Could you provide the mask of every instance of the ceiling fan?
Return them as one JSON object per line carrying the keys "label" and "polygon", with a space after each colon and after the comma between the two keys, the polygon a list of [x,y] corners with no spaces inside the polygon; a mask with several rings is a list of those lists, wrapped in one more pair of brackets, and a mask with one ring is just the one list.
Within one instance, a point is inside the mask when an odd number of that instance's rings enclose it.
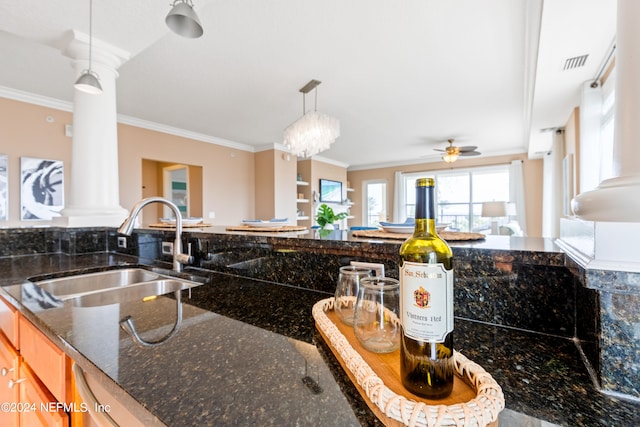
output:
{"label": "ceiling fan", "polygon": [[448,140],[449,146],[444,149],[435,149],[433,150],[445,153],[442,157],[443,160],[448,163],[452,163],[456,161],[459,156],[476,156],[482,154],[476,150],[478,146],[469,146],[457,147],[453,145],[455,139],[451,138]]}

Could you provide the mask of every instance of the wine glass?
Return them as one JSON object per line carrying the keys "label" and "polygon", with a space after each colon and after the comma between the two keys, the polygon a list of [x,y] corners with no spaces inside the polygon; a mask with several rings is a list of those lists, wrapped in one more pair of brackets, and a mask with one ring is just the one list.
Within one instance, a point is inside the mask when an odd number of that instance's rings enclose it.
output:
{"label": "wine glass", "polygon": [[340,270],[338,281],[335,294],[334,309],[340,320],[347,325],[353,325],[354,308],[361,279],[372,276],[372,269],[352,266],[342,266]]}
{"label": "wine glass", "polygon": [[359,289],[356,304],[354,310],[354,334],[364,348],[375,353],[387,353],[392,352],[399,348],[400,341],[399,302],[399,283],[396,279],[385,277],[362,278]]}

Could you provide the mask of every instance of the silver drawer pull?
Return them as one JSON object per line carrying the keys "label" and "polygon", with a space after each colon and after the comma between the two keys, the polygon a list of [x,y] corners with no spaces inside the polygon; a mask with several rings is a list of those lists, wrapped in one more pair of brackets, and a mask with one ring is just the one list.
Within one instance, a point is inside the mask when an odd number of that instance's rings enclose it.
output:
{"label": "silver drawer pull", "polygon": [[14,371],[14,368],[10,368],[8,369],[5,367],[4,367],[0,370],[0,374],[1,376],[5,376],[9,373]]}
{"label": "silver drawer pull", "polygon": [[26,378],[19,378],[21,379],[13,380],[9,380],[8,382],[8,386],[10,389],[14,387],[14,386],[27,380]]}

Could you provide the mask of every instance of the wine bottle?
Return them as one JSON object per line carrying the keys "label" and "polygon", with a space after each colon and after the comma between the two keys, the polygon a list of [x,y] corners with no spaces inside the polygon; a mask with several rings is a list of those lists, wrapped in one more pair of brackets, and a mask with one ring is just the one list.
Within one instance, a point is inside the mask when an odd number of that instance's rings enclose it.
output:
{"label": "wine bottle", "polygon": [[421,178],[416,181],[416,197],[415,226],[413,235],[403,243],[400,249],[401,266],[400,271],[400,306],[402,330],[400,351],[401,365],[401,379],[405,388],[416,395],[430,399],[440,399],[448,396],[453,389],[454,371],[453,346],[453,254],[447,243],[439,237],[436,231],[435,220],[434,180],[430,178]]}

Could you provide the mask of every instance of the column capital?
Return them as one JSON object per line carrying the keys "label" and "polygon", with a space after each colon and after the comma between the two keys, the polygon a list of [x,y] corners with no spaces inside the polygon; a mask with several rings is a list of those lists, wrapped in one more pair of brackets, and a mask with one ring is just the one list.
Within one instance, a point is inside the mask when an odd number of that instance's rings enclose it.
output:
{"label": "column capital", "polygon": [[[124,63],[130,59],[130,53],[124,50],[93,37],[91,44],[92,55],[91,59],[93,63],[116,70]],[[89,35],[77,30],[71,30],[66,34],[62,43],[62,53],[76,61],[89,61]]]}

